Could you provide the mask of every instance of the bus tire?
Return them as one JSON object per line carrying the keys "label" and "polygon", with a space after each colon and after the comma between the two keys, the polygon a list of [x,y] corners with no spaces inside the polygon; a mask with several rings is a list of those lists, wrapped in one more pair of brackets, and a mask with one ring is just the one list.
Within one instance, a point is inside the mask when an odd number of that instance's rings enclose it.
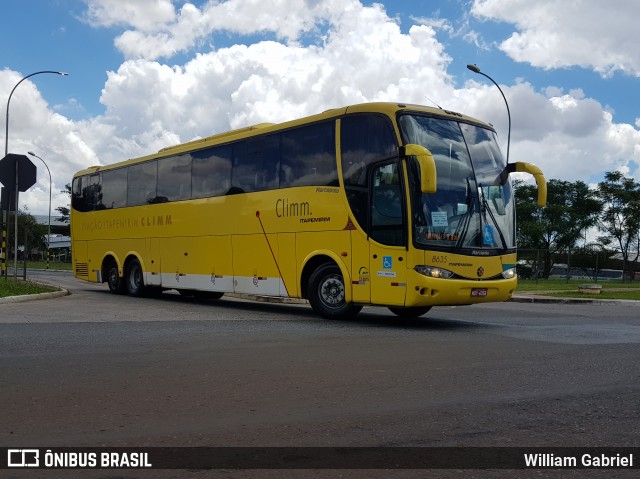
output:
{"label": "bus tire", "polygon": [[430,305],[426,307],[390,307],[388,308],[391,312],[400,317],[406,318],[415,317],[419,317],[427,313],[431,309]]}
{"label": "bus tire", "polygon": [[126,286],[123,278],[119,277],[119,272],[117,264],[115,261],[111,261],[106,268],[106,274],[108,286],[110,291],[115,294],[124,294],[126,291]]}
{"label": "bus tire", "polygon": [[143,296],[145,289],[142,268],[139,261],[134,257],[127,265],[125,273],[125,282],[127,291],[130,296],[137,297]]}
{"label": "bus tire", "polygon": [[327,319],[345,319],[354,317],[363,307],[345,301],[345,282],[340,270],[337,265],[329,263],[324,263],[317,268],[311,275],[309,279],[308,294],[309,301],[313,309],[321,316]]}

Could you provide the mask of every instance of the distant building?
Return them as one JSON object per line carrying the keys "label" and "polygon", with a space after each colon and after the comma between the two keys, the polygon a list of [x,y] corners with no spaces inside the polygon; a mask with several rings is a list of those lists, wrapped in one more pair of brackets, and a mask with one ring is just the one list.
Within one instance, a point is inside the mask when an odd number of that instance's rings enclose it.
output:
{"label": "distant building", "polygon": [[[57,212],[51,215],[51,234],[70,235],[70,224],[59,221],[60,214]],[[48,215],[32,215],[38,223],[44,225],[48,225]]]}
{"label": "distant building", "polygon": [[[51,259],[54,260],[71,261],[71,250],[70,227],[69,223],[65,223],[58,220],[59,214],[57,213],[51,216],[51,233],[49,240]],[[49,226],[49,219],[48,215],[33,215],[33,216],[39,224]],[[42,258],[46,258],[46,251],[42,252],[32,252],[32,256],[36,253],[40,253]]]}

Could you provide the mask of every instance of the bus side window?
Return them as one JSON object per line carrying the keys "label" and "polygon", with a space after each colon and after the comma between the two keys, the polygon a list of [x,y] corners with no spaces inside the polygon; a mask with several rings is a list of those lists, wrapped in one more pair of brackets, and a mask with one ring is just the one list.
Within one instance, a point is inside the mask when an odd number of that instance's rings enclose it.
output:
{"label": "bus side window", "polygon": [[381,115],[358,114],[341,118],[341,151],[343,180],[350,207],[356,220],[364,231],[369,234],[368,227],[369,166],[376,162],[397,157],[398,153],[398,146],[394,132],[389,119]]}
{"label": "bus side window", "polygon": [[280,135],[269,135],[269,136],[253,138],[246,141],[233,144],[233,162],[231,191],[236,192],[240,189],[245,192],[259,191],[278,188],[278,170],[280,150]]}
{"label": "bus side window", "polygon": [[381,115],[353,115],[341,118],[341,143],[342,167],[345,184],[363,184],[367,181],[363,176],[361,170],[376,162],[396,157],[398,153],[398,146],[392,126],[388,118]]}
{"label": "bus side window", "polygon": [[197,198],[217,196],[222,196],[228,191],[231,185],[231,153],[232,149],[230,145],[224,145],[216,147],[209,148],[192,153],[192,171],[191,175],[192,189],[192,197]]}
{"label": "bus side window", "polygon": [[101,189],[100,174],[91,174],[93,175],[77,177],[73,180],[72,191],[72,208],[77,211],[84,212],[92,211],[95,209],[101,209],[102,194]]}
{"label": "bus side window", "polygon": [[157,161],[149,161],[147,162],[132,165],[128,168],[127,191],[127,205],[132,206],[150,204],[157,201]]}
{"label": "bus side window", "polygon": [[309,125],[283,132],[281,144],[280,188],[311,185],[322,186],[338,186],[338,180],[335,150],[335,125],[332,121]]}
{"label": "bus side window", "polygon": [[192,164],[190,154],[164,158],[158,160],[158,182],[157,199],[166,199],[166,201],[177,201],[191,199],[191,190]]}
{"label": "bus side window", "polygon": [[87,208],[87,203],[85,199],[83,192],[85,186],[88,182],[89,176],[81,176],[74,178],[72,186],[72,208],[80,212],[84,212],[89,211]]}
{"label": "bus side window", "polygon": [[248,161],[247,145],[245,140],[232,144],[232,160],[231,183],[229,191],[234,193],[253,191],[253,176],[255,172],[247,165]]}
{"label": "bus side window", "polygon": [[102,172],[102,181],[103,189],[102,202],[103,208],[107,209],[118,208],[126,206],[127,194],[127,168],[120,168],[113,170],[109,170]]}

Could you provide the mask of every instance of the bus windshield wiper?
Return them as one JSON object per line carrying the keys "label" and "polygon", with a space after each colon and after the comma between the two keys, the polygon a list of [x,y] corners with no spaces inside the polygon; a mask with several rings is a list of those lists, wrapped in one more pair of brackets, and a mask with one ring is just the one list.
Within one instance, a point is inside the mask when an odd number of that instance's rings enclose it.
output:
{"label": "bus windshield wiper", "polygon": [[484,213],[488,212],[491,219],[494,227],[497,231],[502,242],[503,248],[507,248],[507,244],[503,234],[494,215],[488,202],[486,199],[482,185],[483,184],[479,184],[479,192],[481,199],[483,210]]}
{"label": "bus windshield wiper", "polygon": [[467,206],[467,211],[464,217],[456,229],[455,234],[458,235],[458,239],[456,243],[456,248],[462,247],[465,238],[468,232],[469,227],[471,223],[471,219],[473,215],[474,208],[475,202],[473,198],[471,186],[468,177],[467,179],[467,183],[465,203]]}

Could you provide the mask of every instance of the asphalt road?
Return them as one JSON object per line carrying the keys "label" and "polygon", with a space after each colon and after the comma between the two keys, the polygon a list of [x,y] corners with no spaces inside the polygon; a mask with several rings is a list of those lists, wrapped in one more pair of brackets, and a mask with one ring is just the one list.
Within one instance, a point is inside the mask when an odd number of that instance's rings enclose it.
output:
{"label": "asphalt road", "polygon": [[[506,303],[491,305],[436,308],[420,320],[400,320],[383,308],[367,308],[353,321],[328,321],[316,317],[308,306],[258,303],[231,298],[203,302],[168,293],[157,299],[114,296],[105,287],[77,281],[68,275],[41,273],[40,278],[66,286],[72,294],[62,298],[0,305],[0,444],[11,446],[301,446],[640,446],[640,319],[636,302],[576,305]],[[250,477],[286,477],[268,474]],[[456,477],[477,477],[467,472]]]}

